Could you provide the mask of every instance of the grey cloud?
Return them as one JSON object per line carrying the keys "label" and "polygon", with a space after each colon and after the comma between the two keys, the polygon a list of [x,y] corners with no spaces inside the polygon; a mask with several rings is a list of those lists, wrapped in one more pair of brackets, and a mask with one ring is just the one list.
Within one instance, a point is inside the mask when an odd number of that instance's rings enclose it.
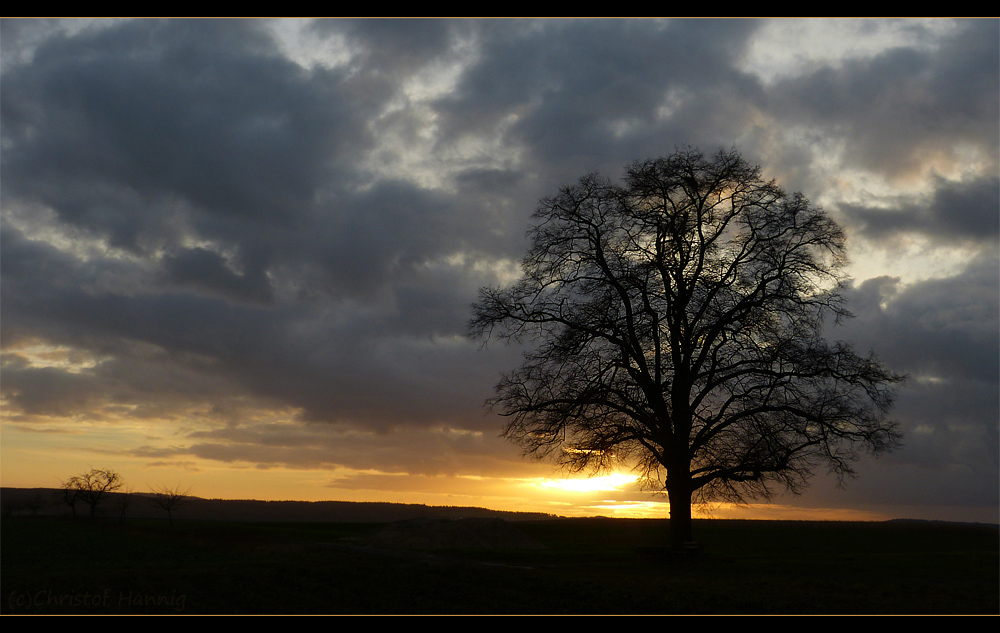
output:
{"label": "grey cloud", "polygon": [[377,68],[390,74],[413,71],[441,56],[450,49],[455,36],[472,23],[466,21],[389,19],[373,20],[315,20],[309,26],[314,32],[325,35],[340,34],[345,35],[356,50],[354,64]]}
{"label": "grey cloud", "polygon": [[930,156],[951,154],[963,145],[976,148],[996,166],[998,157],[996,139],[1000,130],[1000,70],[1000,24],[995,20],[960,20],[956,31],[944,39],[935,51],[898,47],[872,57],[847,61],[838,67],[825,66],[807,75],[784,80],[767,95],[767,111],[787,122],[807,127],[817,136],[829,136],[845,142],[844,166],[862,168],[893,178],[908,175]]}
{"label": "grey cloud", "polygon": [[[263,467],[313,468],[333,465],[360,470],[376,469],[384,473],[405,473],[431,476],[465,474],[484,476],[510,476],[511,470],[518,470],[518,452],[493,434],[471,434],[442,428],[429,433],[411,433],[404,429],[374,433],[354,433],[341,428],[277,425],[255,425],[196,432],[187,436],[191,443],[183,452],[205,458],[222,460],[230,463],[243,462]],[[538,469],[522,462],[520,469],[526,472]]]}
{"label": "grey cloud", "polygon": [[1000,179],[993,177],[982,177],[969,182],[951,182],[937,177],[933,182],[936,186],[929,200],[922,203],[904,202],[894,208],[884,209],[867,208],[854,205],[842,205],[841,209],[852,222],[859,224],[862,235],[874,239],[888,239],[909,233],[920,233],[938,243],[970,242],[990,246],[995,245],[1000,234]]}
{"label": "grey cloud", "polygon": [[234,228],[252,232],[253,226],[241,226],[234,221],[286,223],[309,211],[317,187],[324,183],[329,163],[362,139],[358,116],[350,112],[335,92],[339,78],[321,70],[309,74],[278,55],[264,33],[251,22],[209,21],[136,21],[67,38],[53,38],[40,45],[31,63],[4,74],[4,195],[11,199],[25,198],[51,205],[63,220],[106,233],[115,245],[138,248],[141,240],[163,238],[165,224],[190,223],[204,235],[226,239]]}
{"label": "grey cloud", "polygon": [[168,282],[182,287],[186,286],[227,297],[235,301],[247,301],[266,304],[272,301],[271,285],[261,269],[246,271],[241,274],[234,271],[225,258],[218,253],[201,248],[185,249],[167,258],[163,265]]}
{"label": "grey cloud", "polygon": [[12,411],[15,420],[23,416],[66,416],[97,408],[103,400],[100,393],[94,389],[94,381],[90,376],[76,374],[49,367],[36,368],[27,367],[13,359],[5,358],[3,365],[3,379],[2,393]]}
{"label": "grey cloud", "polygon": [[[80,260],[43,242],[26,240],[10,224],[4,228],[4,331],[26,331],[65,344],[107,350],[118,340],[142,342],[176,355],[197,354],[213,359],[235,395],[241,389],[303,406],[309,420],[383,420],[388,424],[455,416],[470,409],[471,397],[455,398],[443,378],[467,363],[451,352],[431,361],[414,359],[405,371],[374,352],[381,348],[412,348],[407,337],[460,334],[477,282],[422,270],[424,264],[468,247],[483,253],[497,248],[474,232],[484,224],[474,216],[483,203],[468,206],[405,183],[382,181],[357,194],[350,168],[336,162],[363,146],[364,117],[376,114],[343,104],[358,91],[333,71],[306,71],[279,57],[269,37],[251,22],[137,21],[41,42],[30,65],[16,67],[4,77],[4,204],[50,205],[60,220],[136,252],[130,288],[99,283],[111,270],[130,269],[111,257]],[[297,340],[294,334],[304,323],[322,339]],[[185,246],[190,238],[208,241],[213,247]],[[118,346],[114,353],[129,357],[127,346]]]}
{"label": "grey cloud", "polygon": [[[928,280],[901,287],[898,279],[880,278],[866,281],[849,294],[850,306],[857,314],[857,318],[829,335],[853,339],[861,349],[873,349],[891,369],[909,375],[907,384],[900,389],[893,416],[903,424],[905,449],[885,459],[891,463],[914,464],[943,471],[961,465],[976,472],[996,474],[1000,449],[997,422],[1000,418],[1000,372],[996,363],[1000,355],[1000,289],[998,282],[999,259],[995,253],[981,256],[954,277]],[[991,490],[989,481],[984,481],[985,491]]]}
{"label": "grey cloud", "polygon": [[[446,276],[432,286],[417,277],[418,286],[400,286],[395,308],[312,305],[265,306],[232,303],[220,297],[165,291],[129,296],[83,290],[87,283],[85,272],[73,269],[73,260],[44,244],[18,241],[15,231],[4,231],[4,332],[27,332],[59,344],[88,347],[98,353],[115,354],[123,363],[139,352],[117,341],[140,342],[160,350],[164,380],[170,363],[181,363],[192,376],[191,380],[176,385],[157,384],[166,399],[233,398],[250,393],[303,408],[306,419],[387,426],[446,421],[457,426],[481,421],[480,404],[494,378],[490,357],[476,354],[477,344],[463,341],[454,344],[434,343],[432,335],[453,336],[463,332],[467,306],[475,290],[471,282]],[[226,378],[217,392],[203,392],[199,387],[206,372]],[[113,389],[115,382],[103,375],[104,381],[90,386],[94,394]],[[449,291],[464,286],[470,294],[465,299]],[[46,265],[20,266],[23,261],[41,261],[51,255]],[[208,365],[198,365],[197,358],[209,358]],[[142,398],[154,398],[156,388]]]}
{"label": "grey cloud", "polygon": [[[677,144],[731,144],[737,123],[724,116],[737,113],[728,106],[757,85],[733,69],[735,60],[759,23],[751,20],[712,21],[690,20],[657,21],[545,20],[483,30],[480,52],[483,59],[464,74],[454,94],[437,105],[448,117],[453,135],[492,125],[513,112],[519,116],[510,135],[533,151],[532,159],[564,178],[575,178],[589,170],[615,170],[638,157],[662,154]],[[681,99],[680,112],[664,124],[657,116],[672,89]],[[711,123],[729,123],[721,130]],[[620,133],[615,124],[625,125],[627,129]]]}
{"label": "grey cloud", "polygon": [[873,302],[856,301],[849,295],[850,304],[860,315],[845,328],[849,336],[879,350],[886,361],[903,371],[943,377],[960,377],[996,383],[1000,380],[996,360],[1000,355],[1000,289],[997,284],[999,261],[995,252],[981,257],[956,276],[917,282],[897,291],[893,284],[886,284],[884,280],[871,280],[860,286],[859,293],[876,291],[875,284],[881,286],[880,302],[885,301],[885,309]]}

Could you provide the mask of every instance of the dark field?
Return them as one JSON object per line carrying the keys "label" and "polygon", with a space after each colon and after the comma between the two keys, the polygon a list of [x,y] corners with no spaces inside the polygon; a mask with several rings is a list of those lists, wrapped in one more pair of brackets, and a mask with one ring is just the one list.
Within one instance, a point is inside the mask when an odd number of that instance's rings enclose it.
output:
{"label": "dark field", "polygon": [[507,524],[545,545],[543,549],[452,548],[420,551],[366,546],[359,540],[385,524],[361,523],[270,523],[177,521],[173,529],[163,520],[114,521],[44,517],[15,517],[3,520],[1,540],[3,614],[998,614],[1000,610],[1000,537],[997,526],[912,522],[864,523],[701,520],[694,527],[705,548],[700,555],[664,560],[639,548],[666,543],[667,523],[659,520],[563,519]]}

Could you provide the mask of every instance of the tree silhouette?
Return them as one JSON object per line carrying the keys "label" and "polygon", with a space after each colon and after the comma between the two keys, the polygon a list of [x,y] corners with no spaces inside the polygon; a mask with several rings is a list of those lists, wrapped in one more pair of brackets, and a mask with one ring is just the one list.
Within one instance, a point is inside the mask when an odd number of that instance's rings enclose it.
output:
{"label": "tree silhouette", "polygon": [[74,481],[77,478],[71,478],[61,482],[58,494],[58,499],[70,507],[72,512],[72,517],[76,519],[76,504],[80,499],[78,490],[76,489]]}
{"label": "tree silhouette", "polygon": [[535,456],[554,455],[571,470],[605,470],[624,463],[638,468],[648,483],[669,496],[672,547],[691,541],[691,502],[722,500],[737,502],[770,497],[776,486],[797,492],[818,465],[825,464],[841,478],[853,474],[851,466],[863,449],[875,454],[895,448],[899,440],[896,424],[886,419],[899,376],[885,369],[873,355],[860,356],[846,342],[829,343],[822,338],[823,323],[851,316],[843,303],[844,234],[838,225],[800,194],[788,195],[732,150],[707,159],[695,149],[683,149],[670,156],[631,164],[621,185],[591,174],[539,204],[529,231],[531,246],[522,263],[523,277],[509,288],[482,288],[470,325],[470,335],[530,345],[522,366],[502,378],[489,404],[509,418],[503,434]]}
{"label": "tree silhouette", "polygon": [[182,489],[178,486],[171,488],[167,486],[163,486],[159,488],[151,488],[152,497],[151,502],[157,507],[167,512],[170,525],[172,528],[172,512],[184,503],[192,488]]}
{"label": "tree silhouette", "polygon": [[132,506],[135,499],[135,491],[130,487],[125,487],[119,491],[117,495],[114,498],[114,506],[120,522],[124,523],[125,516]]}
{"label": "tree silhouette", "polygon": [[64,481],[62,487],[64,500],[73,510],[75,517],[75,501],[79,500],[90,506],[90,517],[95,518],[97,508],[107,493],[117,491],[123,487],[124,482],[120,474],[111,469],[92,469],[87,472]]}

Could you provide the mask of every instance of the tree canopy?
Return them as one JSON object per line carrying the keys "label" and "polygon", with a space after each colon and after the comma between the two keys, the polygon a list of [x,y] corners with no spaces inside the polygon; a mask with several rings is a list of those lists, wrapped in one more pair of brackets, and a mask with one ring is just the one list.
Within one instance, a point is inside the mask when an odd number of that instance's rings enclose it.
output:
{"label": "tree canopy", "polygon": [[862,451],[877,454],[895,448],[901,436],[887,417],[900,376],[884,368],[874,355],[859,355],[849,343],[825,341],[822,328],[850,315],[844,301],[845,235],[839,226],[801,194],[789,195],[733,150],[709,158],[689,147],[669,156],[632,164],[619,184],[592,173],[540,203],[528,234],[532,243],[522,263],[523,277],[509,288],[482,288],[470,325],[470,335],[524,343],[528,349],[521,367],[503,376],[490,404],[509,419],[503,434],[536,456],[553,455],[572,469],[606,469],[623,463],[638,467],[650,483],[669,494],[672,544],[691,540],[691,500],[745,501],[770,495],[778,488],[798,491],[817,466],[825,465],[840,477],[853,474],[852,465]]}
{"label": "tree canopy", "polygon": [[75,517],[75,502],[79,500],[90,506],[90,516],[95,518],[98,507],[107,494],[117,492],[125,485],[121,474],[109,468],[98,469],[92,468],[90,470],[77,476],[72,477],[62,483],[63,499],[73,510]]}
{"label": "tree canopy", "polygon": [[153,505],[167,512],[170,524],[172,527],[172,512],[186,502],[191,491],[191,488],[182,489],[179,485],[172,488],[164,485],[160,487],[151,489],[152,496],[150,498]]}

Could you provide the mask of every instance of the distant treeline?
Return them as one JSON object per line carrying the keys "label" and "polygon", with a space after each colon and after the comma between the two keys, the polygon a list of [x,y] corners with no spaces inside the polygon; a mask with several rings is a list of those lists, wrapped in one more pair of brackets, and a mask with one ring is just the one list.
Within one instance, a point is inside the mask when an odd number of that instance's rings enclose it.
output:
{"label": "distant treeline", "polygon": [[[177,512],[175,519],[185,520],[263,521],[268,522],[386,522],[420,518],[502,518],[509,521],[524,521],[550,519],[556,516],[542,513],[511,512],[490,510],[485,508],[375,502],[321,501],[273,501],[206,499],[190,497]],[[4,516],[70,516],[70,509],[60,501],[61,490],[46,488],[25,489],[0,487],[0,503]],[[126,518],[146,518],[165,519],[164,512],[149,502],[150,494],[134,492],[135,501],[129,507]],[[119,493],[109,493],[106,505],[106,516],[114,517],[115,496]]]}

